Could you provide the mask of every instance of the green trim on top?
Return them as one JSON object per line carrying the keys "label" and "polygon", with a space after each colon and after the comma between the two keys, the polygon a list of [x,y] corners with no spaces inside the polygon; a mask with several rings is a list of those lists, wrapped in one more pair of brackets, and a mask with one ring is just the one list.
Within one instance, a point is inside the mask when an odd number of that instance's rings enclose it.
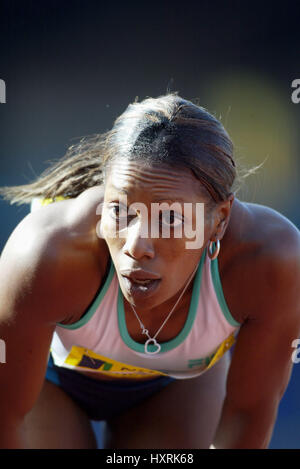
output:
{"label": "green trim on top", "polygon": [[109,258],[110,265],[109,270],[107,277],[103,286],[97,294],[95,299],[94,299],[89,307],[83,317],[81,317],[78,321],[74,323],[69,325],[65,325],[57,322],[57,326],[72,330],[77,329],[81,327],[87,323],[92,317],[96,311],[105,295],[112,280],[115,271],[113,261]]}
{"label": "green trim on top", "polygon": [[214,287],[219,304],[224,315],[226,319],[233,327],[237,327],[241,326],[241,324],[235,320],[231,314],[226,302],[224,295],[220,277],[218,265],[218,256],[217,258],[211,261],[211,275]]}
{"label": "green trim on top", "polygon": [[[200,260],[194,281],[191,301],[187,318],[184,326],[180,333],[174,338],[169,341],[161,343],[161,352],[166,352],[176,347],[184,341],[191,330],[196,316],[197,309],[203,268],[206,253],[205,249]],[[118,319],[119,329],[121,337],[127,346],[133,350],[144,354],[144,345],[137,342],[131,338],[128,332],[125,319],[123,296],[119,285],[118,296]],[[156,345],[150,344],[148,348],[150,352],[156,351]]]}

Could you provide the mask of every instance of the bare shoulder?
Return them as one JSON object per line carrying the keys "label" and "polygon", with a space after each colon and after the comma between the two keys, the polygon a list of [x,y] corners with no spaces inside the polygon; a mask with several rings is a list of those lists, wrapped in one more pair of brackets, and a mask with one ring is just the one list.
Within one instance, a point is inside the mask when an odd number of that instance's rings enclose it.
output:
{"label": "bare shoulder", "polygon": [[258,270],[260,265],[267,263],[274,270],[274,274],[278,275],[282,274],[283,278],[287,275],[287,270],[292,272],[300,267],[300,232],[296,226],[287,218],[277,211],[269,207],[251,203],[247,204],[252,216],[252,223],[250,226],[249,234],[256,245],[257,254],[260,260],[257,266]]}
{"label": "bare shoulder", "polygon": [[[37,309],[41,309],[41,302],[43,314],[50,320],[56,322],[62,322],[82,312],[92,299],[100,284],[105,271],[108,259],[107,248],[104,241],[97,236],[96,229],[96,221],[100,219],[96,211],[101,191],[94,188],[85,192],[75,199],[69,199],[43,207],[27,215],[14,230],[7,242],[0,257],[0,283],[9,285],[4,280],[9,278],[14,286],[12,290],[15,296],[27,298],[33,310],[36,301]],[[0,300],[7,295],[7,289],[3,286],[0,290]]]}
{"label": "bare shoulder", "polygon": [[300,233],[298,229],[289,219],[279,212],[269,207],[262,205],[251,203],[245,203],[245,206],[251,211],[253,223],[258,229],[257,234],[262,236],[262,240],[266,241],[266,236],[268,239],[268,243],[263,243],[271,248],[276,248],[279,244],[283,247],[288,247],[292,242],[292,247],[299,246],[300,238]]}
{"label": "bare shoulder", "polygon": [[300,278],[300,233],[296,226],[282,214],[272,208],[257,204],[238,202],[229,227],[228,240],[227,244],[233,246],[233,252],[225,283],[233,312],[239,322],[243,322],[247,319],[275,314],[278,297],[287,303],[287,298],[294,303],[295,308],[298,307]]}
{"label": "bare shoulder", "polygon": [[28,216],[35,228],[45,230],[45,234],[52,236],[55,232],[61,236],[61,239],[66,238],[69,240],[70,234],[75,234],[80,235],[81,232],[85,237],[97,223],[100,219],[101,208],[103,203],[104,191],[102,186],[96,186],[86,190],[75,198],[71,198],[60,201],[44,206],[41,205],[32,212]]}

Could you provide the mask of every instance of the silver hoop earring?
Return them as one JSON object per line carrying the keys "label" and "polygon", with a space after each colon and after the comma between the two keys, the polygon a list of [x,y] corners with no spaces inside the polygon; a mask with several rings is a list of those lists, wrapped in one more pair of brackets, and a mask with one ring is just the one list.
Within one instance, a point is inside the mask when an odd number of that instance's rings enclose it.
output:
{"label": "silver hoop earring", "polygon": [[218,239],[216,242],[216,248],[214,252],[212,250],[214,243],[213,241],[210,241],[208,248],[208,255],[211,260],[213,260],[217,258],[220,250],[220,242]]}

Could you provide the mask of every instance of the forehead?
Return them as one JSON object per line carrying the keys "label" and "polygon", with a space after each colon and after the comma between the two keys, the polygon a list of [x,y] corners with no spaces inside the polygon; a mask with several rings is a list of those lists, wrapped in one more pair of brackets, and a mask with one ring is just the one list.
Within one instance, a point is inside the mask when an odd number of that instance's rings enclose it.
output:
{"label": "forehead", "polygon": [[117,162],[113,162],[109,171],[106,186],[106,191],[126,192],[128,196],[132,195],[136,192],[141,192],[146,195],[151,193],[152,196],[165,196],[182,197],[187,200],[194,199],[200,195],[204,196],[204,192],[199,181],[188,168],[176,168],[162,164],[152,164],[135,161],[130,161],[122,159]]}

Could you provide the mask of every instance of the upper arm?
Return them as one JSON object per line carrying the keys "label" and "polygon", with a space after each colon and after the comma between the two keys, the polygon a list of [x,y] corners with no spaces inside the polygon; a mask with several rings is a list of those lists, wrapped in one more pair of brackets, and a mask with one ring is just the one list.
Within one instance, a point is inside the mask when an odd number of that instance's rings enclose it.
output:
{"label": "upper arm", "polygon": [[251,294],[245,298],[245,304],[249,301],[250,309],[248,318],[242,326],[239,332],[227,379],[227,392],[220,426],[228,429],[228,422],[231,426],[236,418],[240,419],[238,425],[259,418],[262,432],[266,432],[266,439],[270,438],[278,406],[288,384],[292,369],[292,342],[300,335],[300,243],[299,232],[286,232],[286,238],[275,249],[271,248],[261,253],[260,260],[253,269],[249,268],[249,280],[252,286]]}
{"label": "upper arm", "polygon": [[52,336],[57,323],[68,321],[80,316],[94,297],[103,274],[103,266],[99,260],[102,256],[95,249],[94,231],[80,223],[70,222],[69,210],[66,204],[59,210],[53,207],[30,214],[19,224],[10,237],[0,257],[0,338],[6,342],[6,363],[0,365],[0,420],[20,418],[31,409],[40,391],[44,378]]}
{"label": "upper arm", "polygon": [[45,375],[50,345],[57,317],[54,300],[51,295],[47,295],[47,285],[51,286],[51,255],[49,255],[49,246],[44,237],[39,235],[32,225],[30,217],[26,217],[13,232],[6,245],[0,257],[0,338],[4,341],[6,353],[6,363],[0,363],[0,422],[18,422],[32,407],[40,391]]}

